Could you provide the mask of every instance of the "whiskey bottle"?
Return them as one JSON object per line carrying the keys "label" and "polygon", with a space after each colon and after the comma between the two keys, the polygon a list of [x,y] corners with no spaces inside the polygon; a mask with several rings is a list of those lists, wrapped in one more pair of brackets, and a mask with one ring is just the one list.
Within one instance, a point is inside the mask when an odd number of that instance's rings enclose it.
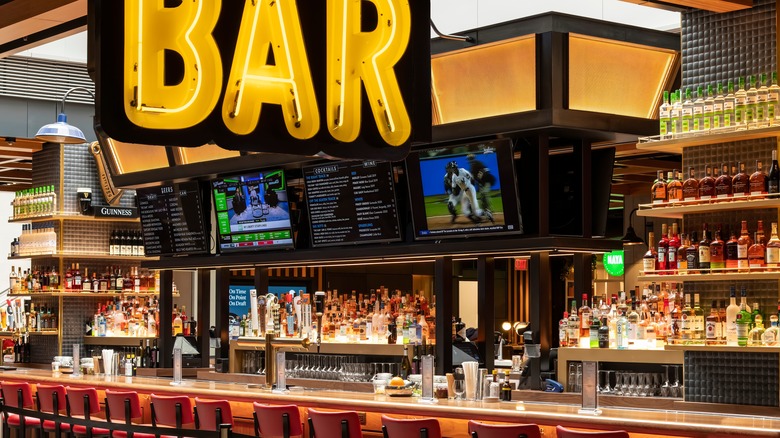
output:
{"label": "whiskey bottle", "polygon": [[705,341],[706,345],[719,345],[718,329],[720,321],[717,304],[717,300],[712,300],[711,306],[710,313],[706,318],[705,325]]}
{"label": "whiskey bottle", "polygon": [[[775,194],[780,193],[780,165],[778,165],[777,152],[776,150],[772,150],[772,164],[769,172],[767,185],[768,193],[771,194]],[[780,116],[777,116],[779,120]]]}
{"label": "whiskey bottle", "polygon": [[756,169],[754,173],[750,175],[749,186],[750,195],[755,196],[759,196],[763,195],[767,193],[767,184],[768,180],[767,176],[763,171],[762,160],[756,160]]}
{"label": "whiskey bottle", "polygon": [[754,243],[748,248],[748,265],[751,270],[756,269],[763,270],[766,266],[766,248],[764,242],[763,220],[759,220],[758,222],[756,235]]}
{"label": "whiskey bottle", "polygon": [[724,251],[724,243],[721,239],[721,231],[719,228],[715,233],[715,238],[711,241],[710,246],[710,268],[713,272],[721,270],[725,268]]}
{"label": "whiskey bottle", "polygon": [[672,274],[676,274],[678,269],[677,264],[677,253],[681,244],[680,239],[678,233],[678,226],[676,222],[673,222],[672,227],[668,244],[667,253],[667,270]]}
{"label": "whiskey bottle", "polygon": [[588,306],[587,294],[583,293],[582,296],[582,306],[578,310],[579,317],[580,323],[580,329],[579,336],[580,340],[585,339],[589,341],[590,337],[590,328],[592,313],[590,306]]}
{"label": "whiskey bottle", "polygon": [[724,163],[721,167],[721,174],[717,178],[715,184],[715,194],[718,199],[725,199],[731,197],[732,193],[732,179],[728,173],[728,165]]}
{"label": "whiskey bottle", "polygon": [[[715,186],[716,180],[713,176],[713,166],[706,166],[705,171],[705,175],[699,182],[699,193],[698,195],[700,200],[706,200],[713,199],[716,195]],[[778,175],[780,176],[780,171]]]}
{"label": "whiskey bottle", "polygon": [[699,244],[696,232],[693,232],[690,238],[689,244],[686,250],[687,272],[689,274],[695,274],[699,273]]}
{"label": "whiskey bottle", "polygon": [[683,200],[683,185],[680,179],[679,173],[676,168],[673,171],[668,173],[669,177],[667,185],[667,198],[669,202],[679,202]]}
{"label": "whiskey bottle", "polygon": [[771,235],[769,240],[766,245],[766,257],[765,259],[767,270],[777,270],[780,266],[780,239],[778,236],[777,223],[773,222],[771,225]]}
{"label": "whiskey bottle", "polygon": [[663,171],[659,170],[657,174],[657,178],[654,183],[652,187],[651,199],[653,204],[659,204],[663,203],[667,201],[667,184],[663,176]]}
{"label": "whiskey bottle", "polygon": [[711,255],[710,246],[710,241],[708,237],[707,227],[707,223],[703,223],[702,239],[699,243],[698,252],[698,261],[697,265],[699,273],[706,274],[710,272],[710,259]]}
{"label": "whiskey bottle", "polygon": [[688,178],[684,182],[682,186],[682,193],[684,201],[694,201],[698,199],[699,193],[699,182],[695,175],[695,168],[691,166],[689,169]]}
{"label": "whiskey bottle", "polygon": [[732,181],[732,192],[734,197],[746,196],[750,194],[750,176],[746,174],[745,167],[745,162],[739,162],[739,172],[733,176]]}
{"label": "whiskey bottle", "polygon": [[680,240],[681,244],[677,250],[676,259],[677,266],[677,270],[679,274],[686,274],[688,270],[687,259],[687,251],[690,244],[690,240],[686,233],[680,233]]}
{"label": "whiskey bottle", "polygon": [[668,258],[669,242],[667,234],[667,224],[662,224],[662,238],[658,241],[657,246],[657,255],[658,255],[656,267],[657,271],[662,271],[661,274],[665,274],[668,267]]}
{"label": "whiskey bottle", "polygon": [[737,265],[739,269],[739,272],[747,272],[749,269],[748,250],[752,244],[752,240],[749,235],[747,227],[747,221],[743,220],[741,223],[742,225],[741,234],[738,240],[737,249],[737,261],[738,261]]}
{"label": "whiskey bottle", "polygon": [[738,241],[735,232],[734,228],[732,227],[729,240],[725,244],[725,250],[724,254],[725,264],[726,269],[733,270],[738,269]]}

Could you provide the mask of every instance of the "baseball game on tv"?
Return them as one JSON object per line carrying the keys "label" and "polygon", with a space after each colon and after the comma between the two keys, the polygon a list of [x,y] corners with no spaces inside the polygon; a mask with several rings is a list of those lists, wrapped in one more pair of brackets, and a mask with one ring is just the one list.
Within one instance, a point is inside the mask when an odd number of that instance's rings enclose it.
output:
{"label": "baseball game on tv", "polygon": [[436,148],[412,153],[407,157],[406,164],[410,187],[421,188],[410,191],[415,239],[451,237],[480,234],[509,233],[523,233],[516,189],[511,141],[507,139]]}

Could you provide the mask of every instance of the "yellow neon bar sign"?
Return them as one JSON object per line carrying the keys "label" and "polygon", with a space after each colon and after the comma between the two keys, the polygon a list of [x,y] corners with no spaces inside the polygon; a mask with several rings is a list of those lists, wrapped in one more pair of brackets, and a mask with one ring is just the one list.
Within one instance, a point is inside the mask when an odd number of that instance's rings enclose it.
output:
{"label": "yellow neon bar sign", "polygon": [[[392,146],[400,146],[410,139],[412,126],[393,67],[407,50],[411,28],[410,0],[369,0],[376,9],[377,23],[374,29],[362,29],[361,0],[327,0],[325,108],[319,108],[296,0],[245,0],[229,74],[223,85],[222,58],[213,34],[222,5],[220,0],[186,0],[173,7],[165,7],[164,0],[125,0],[124,95],[124,111],[130,121],[140,128],[171,130],[195,127],[215,110],[222,95],[221,110],[223,124],[232,133],[243,137],[257,130],[264,105],[278,105],[281,109],[286,130],[294,139],[305,140],[317,136],[324,118],[328,132],[333,139],[347,143],[355,141],[361,130],[361,92],[364,87],[378,132],[385,143]],[[166,77],[166,58],[179,58],[183,65],[181,78]]]}

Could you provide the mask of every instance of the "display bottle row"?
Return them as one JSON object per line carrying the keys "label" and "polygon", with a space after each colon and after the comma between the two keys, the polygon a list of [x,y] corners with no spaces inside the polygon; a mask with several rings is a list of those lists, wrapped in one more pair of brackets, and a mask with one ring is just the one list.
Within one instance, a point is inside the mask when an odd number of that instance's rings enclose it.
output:
{"label": "display bottle row", "polygon": [[114,256],[127,256],[144,257],[144,252],[143,241],[140,232],[136,230],[113,230],[109,239],[109,255]]}
{"label": "display bottle row", "polygon": [[762,74],[759,81],[755,75],[738,79],[738,88],[735,89],[734,81],[728,80],[725,90],[721,83],[706,85],[706,95],[702,86],[697,87],[695,97],[692,88],[678,90],[670,95],[668,91],[664,92],[662,105],[659,109],[660,131],[660,139],[666,139],[713,133],[720,131],[739,130],[761,128],[780,124],[780,115],[777,107],[780,96],[780,88],[777,82],[777,73],[773,72],[769,83],[766,74]]}
{"label": "display bottle row", "polygon": [[14,336],[13,347],[12,351],[9,349],[4,351],[3,363],[11,362],[16,363],[31,363],[31,357],[32,349],[28,333],[21,333]]}
{"label": "display bottle row", "polygon": [[13,215],[12,219],[26,219],[54,215],[57,211],[57,195],[53,185],[38,187],[17,191],[14,198],[11,203],[13,211]]}
{"label": "display bottle row", "polygon": [[682,176],[677,170],[668,173],[666,179],[660,169],[650,191],[653,205],[683,202],[687,204],[694,204],[698,201],[705,202],[722,202],[734,200],[763,198],[768,194],[775,194],[780,193],[780,167],[777,160],[777,151],[772,150],[772,165],[768,174],[763,171],[763,162],[757,159],[754,173],[747,175],[744,161],[732,166],[729,174],[729,165],[725,163],[719,167],[715,165],[705,167],[705,175],[699,180],[694,167],[689,167],[687,180],[683,181]]}
{"label": "display bottle row", "polygon": [[158,301],[156,297],[139,298],[135,297],[129,297],[122,299],[117,297],[112,301],[97,304],[97,310],[93,316],[86,321],[86,336],[101,337],[157,337],[160,320]]}
{"label": "display bottle row", "polygon": [[747,303],[746,289],[742,286],[740,304],[737,306],[735,288],[731,286],[729,306],[725,306],[725,300],[713,300],[709,314],[705,316],[698,294],[684,294],[675,289],[661,291],[661,286],[654,284],[638,299],[638,290],[627,300],[624,292],[610,297],[604,297],[596,304],[595,299],[588,304],[587,294],[583,294],[582,304],[578,309],[576,301],[572,299],[570,312],[565,312],[559,323],[559,345],[569,347],[628,349],[649,349],[662,348],[666,344],[693,344],[747,346],[777,346],[780,342],[780,332],[777,313],[770,316],[771,327],[764,329],[764,317],[757,303],[751,308]]}
{"label": "display bottle row", "polygon": [[172,315],[172,332],[174,336],[181,335],[186,336],[195,335],[195,329],[196,323],[194,320],[190,321],[186,315],[185,306],[178,307],[177,304],[174,304]]}
{"label": "display bottle row", "polygon": [[[434,343],[430,335],[434,331],[435,305],[430,306],[422,293],[404,294],[397,290],[391,293],[388,289],[381,287],[365,294],[354,291],[349,294],[339,294],[337,290],[327,291],[324,296],[321,336],[321,342],[412,344]],[[309,294],[291,291],[278,298],[271,294],[257,297],[257,318],[253,321],[251,313],[241,317],[233,322],[230,335],[235,338],[241,336],[264,336],[268,331],[283,337],[308,337],[316,340],[319,332],[317,319],[312,317],[312,306]]]}
{"label": "display bottle row", "polygon": [[26,257],[38,255],[44,255],[55,254],[57,251],[57,234],[54,227],[54,223],[36,224],[36,228],[32,228],[32,224],[22,224],[22,234],[13,240],[10,245],[10,257]]}
{"label": "display bottle row", "polygon": [[36,310],[36,304],[29,300],[14,298],[6,300],[5,306],[0,307],[0,331],[6,331],[19,333],[36,332],[50,332],[58,330],[58,310],[56,306],[51,306],[38,304]]}
{"label": "display bottle row", "polygon": [[124,271],[118,267],[106,267],[103,273],[89,272],[88,268],[84,268],[83,275],[78,263],[73,263],[62,277],[58,272],[56,266],[35,266],[23,273],[21,268],[16,269],[12,266],[9,278],[9,285],[11,292],[16,294],[54,291],[99,293],[104,292],[142,293],[155,292],[159,290],[159,272],[133,267]]}
{"label": "display bottle row", "polygon": [[689,236],[685,232],[678,235],[677,224],[673,223],[671,227],[671,234],[667,234],[668,226],[662,223],[662,237],[656,244],[654,233],[650,231],[648,239],[649,248],[643,257],[643,274],[703,274],[714,273],[770,271],[780,270],[780,240],[777,223],[773,222],[769,241],[765,239],[763,221],[759,220],[753,239],[748,228],[747,221],[741,221],[741,230],[738,239],[733,227],[728,240],[724,240],[725,234],[719,226],[712,237],[706,222],[702,226],[702,239],[698,240],[696,232]]}

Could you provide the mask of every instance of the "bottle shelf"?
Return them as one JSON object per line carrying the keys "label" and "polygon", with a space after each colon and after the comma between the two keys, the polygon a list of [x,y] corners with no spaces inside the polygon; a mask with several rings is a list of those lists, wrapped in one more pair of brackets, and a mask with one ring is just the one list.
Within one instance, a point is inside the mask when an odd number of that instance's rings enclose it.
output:
{"label": "bottle shelf", "polygon": [[157,339],[157,337],[145,336],[147,337],[129,336],[83,336],[83,345],[99,345],[122,346],[130,347],[131,346],[136,347],[143,341]]}
{"label": "bottle shelf", "polygon": [[734,198],[704,201],[698,200],[694,201],[657,204],[640,204],[639,208],[636,212],[637,216],[680,219],[686,214],[718,212],[719,211],[742,210],[766,209],[771,208],[780,208],[780,194],[749,196]]}
{"label": "bottle shelf", "polygon": [[59,331],[57,330],[54,330],[50,331],[31,331],[25,332],[30,335],[41,336],[59,336]]}
{"label": "bottle shelf", "polygon": [[691,282],[714,281],[739,281],[754,280],[758,281],[763,280],[780,280],[780,271],[763,271],[741,272],[729,272],[701,274],[676,274],[670,275],[654,274],[646,274],[642,273],[636,278],[641,282]]}
{"label": "bottle shelf", "polygon": [[71,214],[59,213],[60,214],[20,218],[12,218],[8,219],[8,223],[24,223],[41,222],[63,220],[94,221],[109,222],[140,223],[140,218],[99,217],[88,215],[83,215],[76,213]]}
{"label": "bottle shelf", "polygon": [[121,256],[105,254],[62,253],[49,253],[47,254],[41,254],[22,256],[9,256],[8,260],[22,260],[34,258],[46,258],[69,259],[92,260],[105,260],[128,261],[146,261],[157,260],[157,257],[135,256]]}
{"label": "bottle shelf", "polygon": [[[139,292],[127,291],[111,291],[89,292],[80,292],[72,291],[56,290],[54,291],[37,291],[21,293],[12,293],[8,296],[15,297],[23,296],[26,297],[33,297],[37,296],[42,297],[48,296],[55,297],[73,297],[77,296],[92,297],[134,296],[155,296],[159,295],[159,291],[143,291]],[[173,297],[178,297],[180,294],[173,294]]]}
{"label": "bottle shelf", "polygon": [[683,148],[717,144],[729,142],[749,140],[772,137],[780,137],[780,126],[771,126],[771,127],[743,130],[736,130],[736,128],[724,128],[720,130],[706,134],[690,134],[689,136],[670,139],[661,139],[660,136],[644,137],[640,137],[636,146],[638,150],[643,150],[668,153],[682,154]]}

